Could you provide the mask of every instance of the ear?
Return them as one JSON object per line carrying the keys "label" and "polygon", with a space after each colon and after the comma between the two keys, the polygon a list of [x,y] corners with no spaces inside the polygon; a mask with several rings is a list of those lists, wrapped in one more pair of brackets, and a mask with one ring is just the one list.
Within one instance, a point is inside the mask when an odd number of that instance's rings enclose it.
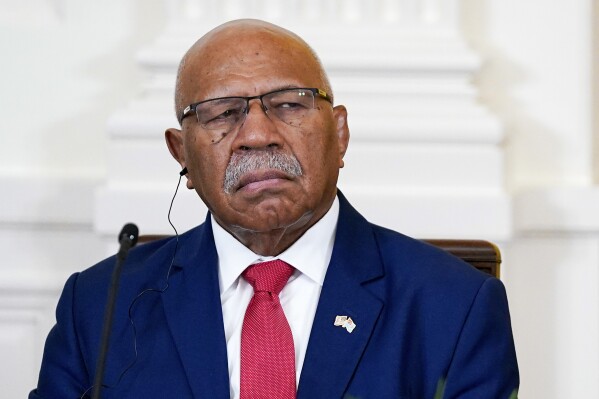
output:
{"label": "ear", "polygon": [[[174,159],[179,163],[182,169],[187,167],[185,156],[184,146],[183,139],[183,134],[181,130],[174,128],[170,128],[165,131],[165,139],[169,150]],[[186,183],[188,189],[194,189],[193,184],[189,173],[185,175],[187,179],[187,185]]]}
{"label": "ear", "polygon": [[347,118],[347,109],[342,105],[338,105],[333,108],[333,117],[334,117],[336,133],[338,138],[339,154],[339,168],[344,168],[344,162],[343,158],[347,150],[350,135]]}

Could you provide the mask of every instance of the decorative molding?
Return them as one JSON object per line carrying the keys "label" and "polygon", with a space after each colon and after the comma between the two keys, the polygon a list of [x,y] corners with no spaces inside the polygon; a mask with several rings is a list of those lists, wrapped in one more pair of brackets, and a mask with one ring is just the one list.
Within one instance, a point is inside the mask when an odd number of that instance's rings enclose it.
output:
{"label": "decorative molding", "polygon": [[[428,189],[398,189],[390,187],[384,188],[369,186],[348,186],[342,187],[343,192],[354,206],[371,221],[416,237],[437,238],[481,238],[505,242],[511,235],[511,202],[508,196],[496,190],[472,190],[468,191]],[[165,187],[155,188],[150,192],[145,188],[122,187],[100,190],[97,212],[96,230],[110,242],[114,241],[114,232],[118,230],[126,217],[138,222],[141,234],[174,234],[167,222],[166,215],[174,187]],[[179,233],[183,232],[203,222],[208,210],[194,192],[182,190],[178,195],[173,207],[172,220]]]}
{"label": "decorative molding", "polygon": [[[352,140],[367,141],[380,141],[402,143],[445,143],[484,144],[492,146],[500,145],[503,140],[503,131],[498,121],[485,109],[476,103],[473,94],[463,95],[459,93],[467,90],[467,86],[456,88],[457,94],[444,93],[442,87],[436,92],[426,92],[426,87],[420,92],[408,89],[401,93],[393,95],[399,89],[391,79],[386,93],[378,95],[353,89],[351,84],[337,83],[337,102],[347,106],[349,114]],[[107,130],[115,145],[145,146],[150,141],[159,142],[164,147],[164,130],[169,127],[177,127],[178,123],[175,117],[170,96],[166,96],[170,101],[147,99],[142,99],[112,115],[107,124]],[[385,114],[384,120],[373,118],[375,114]],[[377,103],[373,103],[372,98],[377,98]]]}
{"label": "decorative molding", "polygon": [[0,24],[4,27],[18,28],[20,31],[24,28],[35,29],[54,28],[64,22],[66,16],[65,9],[65,0],[30,0],[26,1],[7,1],[0,3]]}
{"label": "decorative molding", "polygon": [[3,291],[0,297],[0,352],[3,356],[4,361],[0,367],[0,382],[2,386],[2,390],[4,397],[25,397],[29,391],[36,383],[46,335],[54,323],[53,314],[58,295],[45,292],[13,292],[9,294]]}
{"label": "decorative molding", "polygon": [[89,226],[92,220],[94,200],[94,190],[102,180],[98,174],[93,173],[76,175],[68,172],[60,173],[40,173],[32,170],[28,173],[24,171],[14,172],[5,171],[0,173],[0,192],[2,192],[2,206],[0,206],[0,224],[21,225],[52,225],[61,226],[65,229],[71,229],[85,225]]}
{"label": "decorative molding", "polygon": [[355,206],[369,221],[401,232],[414,237],[423,238],[441,238],[486,239],[492,241],[506,241],[512,236],[511,213],[511,201],[508,195],[494,191],[427,190],[393,189],[374,191],[366,187],[349,187],[343,191]]}
{"label": "decorative molding", "polygon": [[192,23],[214,20],[227,20],[239,18],[258,17],[283,23],[298,19],[310,23],[320,24],[331,23],[368,23],[366,22],[423,24],[430,25],[448,25],[457,23],[456,14],[451,12],[456,8],[456,0],[425,0],[416,2],[412,0],[351,0],[322,2],[318,0],[286,0],[284,3],[276,0],[168,0],[167,5],[169,19],[173,22]]}
{"label": "decorative molding", "polygon": [[521,234],[534,233],[590,233],[595,234],[599,233],[599,186],[582,187],[542,188],[526,190],[514,196],[514,227],[516,232]]}
{"label": "decorative molding", "polygon": [[[47,306],[45,299],[38,302],[38,298],[49,298],[58,299],[58,295],[64,286],[65,282],[70,274],[75,271],[62,271],[38,265],[38,268],[29,267],[24,270],[12,270],[11,273],[0,281],[0,289],[2,301],[0,305],[0,310],[9,304],[13,307],[21,308],[27,304],[32,304],[36,309],[44,304]],[[77,270],[81,270],[92,265],[79,264]],[[11,302],[12,298],[19,298]],[[101,258],[96,258],[97,262]]]}
{"label": "decorative molding", "polygon": [[[174,193],[176,180],[173,175],[173,185],[157,185],[153,188],[129,186],[109,187],[103,188],[98,191],[95,224],[95,230],[99,233],[113,241],[112,237],[121,229],[124,219],[137,223],[141,234],[172,234],[173,230],[168,223],[167,216],[171,200]],[[175,226],[180,233],[189,229],[203,222],[206,215],[207,209],[195,192],[187,190],[182,183],[173,206],[171,217]]]}

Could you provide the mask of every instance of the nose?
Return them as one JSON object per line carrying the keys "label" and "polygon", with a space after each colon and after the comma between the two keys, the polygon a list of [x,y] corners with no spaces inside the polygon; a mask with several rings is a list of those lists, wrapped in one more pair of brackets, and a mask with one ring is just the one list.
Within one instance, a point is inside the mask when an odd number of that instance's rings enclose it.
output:
{"label": "nose", "polygon": [[267,113],[268,111],[264,106],[260,99],[255,99],[249,100],[245,118],[238,130],[233,142],[233,150],[245,150],[271,148],[282,147],[283,143],[283,139],[277,127],[269,117]]}

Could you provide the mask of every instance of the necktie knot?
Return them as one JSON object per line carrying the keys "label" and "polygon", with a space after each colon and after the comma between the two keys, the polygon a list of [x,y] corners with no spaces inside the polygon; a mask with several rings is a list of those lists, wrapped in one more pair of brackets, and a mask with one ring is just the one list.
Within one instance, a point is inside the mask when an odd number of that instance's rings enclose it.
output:
{"label": "necktie knot", "polygon": [[277,260],[270,261],[254,264],[248,267],[242,274],[248,283],[253,287],[255,292],[265,291],[278,295],[285,285],[292,274],[293,274],[294,268],[285,262],[277,259]]}

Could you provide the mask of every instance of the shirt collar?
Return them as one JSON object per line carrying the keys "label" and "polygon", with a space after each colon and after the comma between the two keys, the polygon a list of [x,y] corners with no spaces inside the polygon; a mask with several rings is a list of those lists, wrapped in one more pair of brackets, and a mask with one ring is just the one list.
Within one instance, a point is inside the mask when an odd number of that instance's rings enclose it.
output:
{"label": "shirt collar", "polygon": [[254,263],[276,259],[280,259],[288,263],[317,283],[322,286],[333,248],[339,211],[339,199],[335,197],[333,204],[326,214],[285,251],[277,256],[273,257],[263,256],[256,254],[242,244],[233,236],[218,224],[211,214],[213,234],[219,262],[219,284],[221,294],[225,292],[238,278],[247,267]]}

